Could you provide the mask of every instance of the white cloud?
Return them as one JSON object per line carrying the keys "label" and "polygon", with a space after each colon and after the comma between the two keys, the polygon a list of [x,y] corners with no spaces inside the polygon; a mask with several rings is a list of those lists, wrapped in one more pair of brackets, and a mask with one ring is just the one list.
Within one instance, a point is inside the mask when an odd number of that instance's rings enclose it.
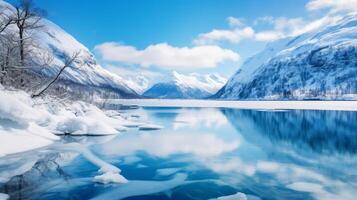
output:
{"label": "white cloud", "polygon": [[[237,44],[243,40],[248,39],[257,41],[268,42],[277,40],[283,38],[296,36],[334,23],[343,17],[336,12],[345,11],[343,12],[357,11],[357,0],[311,0],[306,5],[307,10],[312,11],[326,9],[330,11],[330,13],[321,18],[313,19],[308,20],[300,17],[296,18],[265,16],[257,18],[253,23],[254,27],[246,25],[239,18],[229,17],[227,19],[230,28],[226,29],[214,29],[210,32],[199,34],[197,38],[193,42],[199,45],[212,44],[224,41],[229,42],[233,44]],[[258,31],[255,29],[257,25],[262,25],[264,24],[272,27]]]}
{"label": "white cloud", "polygon": [[208,45],[191,47],[175,47],[166,43],[162,43],[151,45],[142,50],[139,50],[132,46],[111,42],[96,45],[95,51],[99,53],[105,61],[111,61],[129,64],[136,64],[144,67],[155,66],[163,68],[177,69],[190,68],[212,68],[226,61],[238,61],[240,57],[238,53],[228,49],[224,49],[218,46],[212,45]]}
{"label": "white cloud", "polygon": [[283,33],[275,31],[261,31],[263,32],[259,32],[255,34],[255,40],[260,41],[264,41],[262,42],[269,41],[274,41],[279,39],[283,37],[284,36]]}
{"label": "white cloud", "polygon": [[244,24],[241,19],[239,19],[231,16],[227,18],[227,20],[230,26],[232,27],[236,27],[243,26]]}
{"label": "white cloud", "polygon": [[269,16],[259,18],[253,23],[257,24],[266,23],[273,26],[269,29],[260,31],[256,31],[251,27],[247,26],[243,28],[239,28],[223,30],[214,30],[210,32],[198,35],[198,38],[194,40],[194,43],[202,45],[207,44],[212,44],[223,41],[227,41],[234,44],[240,43],[239,42],[244,39],[249,39],[257,41],[268,42],[277,40],[283,38],[296,36],[310,31],[317,30],[317,29],[334,23],[341,19],[342,17],[338,15],[328,15],[321,18],[314,20],[305,20],[302,18],[290,18],[280,17],[276,18]]}
{"label": "white cloud", "polygon": [[263,16],[265,17],[261,17],[257,18],[254,22],[254,25],[257,25],[262,23],[263,24],[273,24],[274,20],[274,17],[270,16]]}
{"label": "white cloud", "polygon": [[347,12],[353,11],[357,11],[357,0],[311,0],[310,2],[306,4],[306,8],[311,11],[318,10],[328,9],[332,13],[348,11]]}
{"label": "white cloud", "polygon": [[328,25],[334,23],[342,17],[338,16],[331,16],[327,15],[327,16],[314,20],[305,20],[302,18],[289,18],[281,17],[273,19],[273,20],[274,29],[266,34],[271,34],[271,38],[274,39],[274,34],[276,38],[277,39],[287,37],[296,36],[304,33],[309,32]]}
{"label": "white cloud", "polygon": [[250,27],[246,27],[244,28],[236,28],[232,30],[221,30],[215,29],[210,32],[201,34],[194,41],[194,43],[198,45],[211,44],[217,41],[227,41],[233,43],[239,43],[242,39],[253,38],[255,33],[254,34],[254,30]]}

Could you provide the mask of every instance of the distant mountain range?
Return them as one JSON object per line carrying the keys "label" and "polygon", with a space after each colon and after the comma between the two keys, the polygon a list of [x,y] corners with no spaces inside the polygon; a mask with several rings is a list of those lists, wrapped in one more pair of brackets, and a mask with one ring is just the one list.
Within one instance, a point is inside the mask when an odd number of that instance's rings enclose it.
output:
{"label": "distant mountain range", "polygon": [[142,94],[145,97],[153,98],[174,99],[190,99],[205,98],[210,96],[214,94],[225,84],[227,80],[221,76],[214,74],[205,74],[205,75],[193,73],[188,75],[181,74],[174,71],[171,76],[171,80],[167,82],[161,82],[154,85]]}
{"label": "distant mountain range", "polygon": [[337,22],[336,24],[332,24],[327,27],[292,38],[288,38],[277,41],[267,45],[266,49],[247,60],[237,72],[230,78],[225,86],[212,97],[220,99],[255,99],[268,100],[275,99],[282,100],[331,99],[357,99],[357,14],[350,14]]}

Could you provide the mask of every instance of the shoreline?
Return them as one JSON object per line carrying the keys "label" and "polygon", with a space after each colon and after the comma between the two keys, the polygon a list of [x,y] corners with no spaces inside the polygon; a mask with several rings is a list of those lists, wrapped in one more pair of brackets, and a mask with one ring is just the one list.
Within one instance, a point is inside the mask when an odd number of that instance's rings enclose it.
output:
{"label": "shoreline", "polygon": [[176,107],[199,108],[226,108],[249,109],[255,109],[278,110],[327,110],[350,111],[357,111],[357,101],[274,101],[234,101],[224,100],[220,101],[216,100],[188,100],[166,99],[112,99],[110,100],[106,100],[107,103],[112,104],[131,106],[133,105],[137,106],[146,107]]}

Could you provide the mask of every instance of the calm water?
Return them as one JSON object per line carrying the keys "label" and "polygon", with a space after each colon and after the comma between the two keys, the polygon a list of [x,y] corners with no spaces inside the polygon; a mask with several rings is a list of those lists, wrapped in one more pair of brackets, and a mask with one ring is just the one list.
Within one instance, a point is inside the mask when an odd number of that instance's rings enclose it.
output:
{"label": "calm water", "polygon": [[[166,127],[156,131],[139,131],[135,127],[122,134],[111,137],[65,137],[59,144],[34,152],[29,152],[0,159],[0,192],[9,193],[13,199],[91,199],[210,199],[242,192],[250,199],[357,199],[357,112],[325,111],[298,111],[294,110],[278,111],[223,109],[199,108],[138,108],[140,109],[121,111],[138,120],[146,120]],[[60,147],[71,142],[80,143],[102,159],[119,167],[129,183],[120,185],[114,184],[105,185],[94,183],[93,178],[97,173],[98,169],[82,155],[71,150]],[[2,184],[6,177],[34,164],[31,170],[7,180]]]}

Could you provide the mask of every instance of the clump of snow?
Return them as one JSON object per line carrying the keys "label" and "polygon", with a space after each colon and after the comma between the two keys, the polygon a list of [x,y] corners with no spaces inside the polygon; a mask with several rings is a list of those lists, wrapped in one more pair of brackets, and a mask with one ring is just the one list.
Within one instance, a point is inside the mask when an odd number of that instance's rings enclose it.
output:
{"label": "clump of snow", "polygon": [[19,123],[23,125],[27,125],[31,121],[43,122],[46,120],[48,120],[49,114],[46,110],[42,109],[34,108],[33,105],[34,103],[28,94],[24,92],[18,91],[17,92],[11,91],[7,91],[0,89],[1,94],[0,99],[0,119],[4,119],[13,121]]}
{"label": "clump of snow", "polygon": [[144,124],[139,126],[139,130],[147,131],[154,130],[158,130],[163,128],[164,127],[159,125],[153,124]]}
{"label": "clump of snow", "polygon": [[50,114],[43,107],[39,106],[35,107],[33,102],[29,95],[23,92],[6,91],[0,88],[0,139],[1,143],[0,150],[0,156],[4,156],[8,154],[16,153],[33,149],[42,147],[51,144],[54,140],[58,139],[55,135],[51,134],[50,131],[43,126],[47,124],[50,119]]}
{"label": "clump of snow", "polygon": [[128,181],[126,178],[121,175],[120,176],[121,169],[113,165],[102,160],[91,152],[89,149],[85,148],[77,148],[77,150],[80,149],[83,156],[87,158],[87,160],[100,167],[101,168],[97,171],[102,175],[98,175],[94,177],[94,181],[100,183],[106,184],[111,183],[127,183]]}
{"label": "clump of snow", "polygon": [[126,120],[120,120],[117,118],[121,116],[111,117],[107,116],[103,111],[92,105],[86,105],[83,109],[83,105],[75,104],[72,108],[76,112],[70,116],[65,118],[58,121],[56,129],[56,134],[84,135],[111,135],[119,133],[120,131],[124,131],[128,130],[119,122]]}
{"label": "clump of snow", "polygon": [[104,184],[113,183],[127,183],[128,181],[127,179],[118,173],[111,172],[107,172],[105,173],[94,177],[94,181],[100,183]]}
{"label": "clump of snow", "polygon": [[9,195],[4,193],[0,193],[0,200],[7,200],[11,197]]}

